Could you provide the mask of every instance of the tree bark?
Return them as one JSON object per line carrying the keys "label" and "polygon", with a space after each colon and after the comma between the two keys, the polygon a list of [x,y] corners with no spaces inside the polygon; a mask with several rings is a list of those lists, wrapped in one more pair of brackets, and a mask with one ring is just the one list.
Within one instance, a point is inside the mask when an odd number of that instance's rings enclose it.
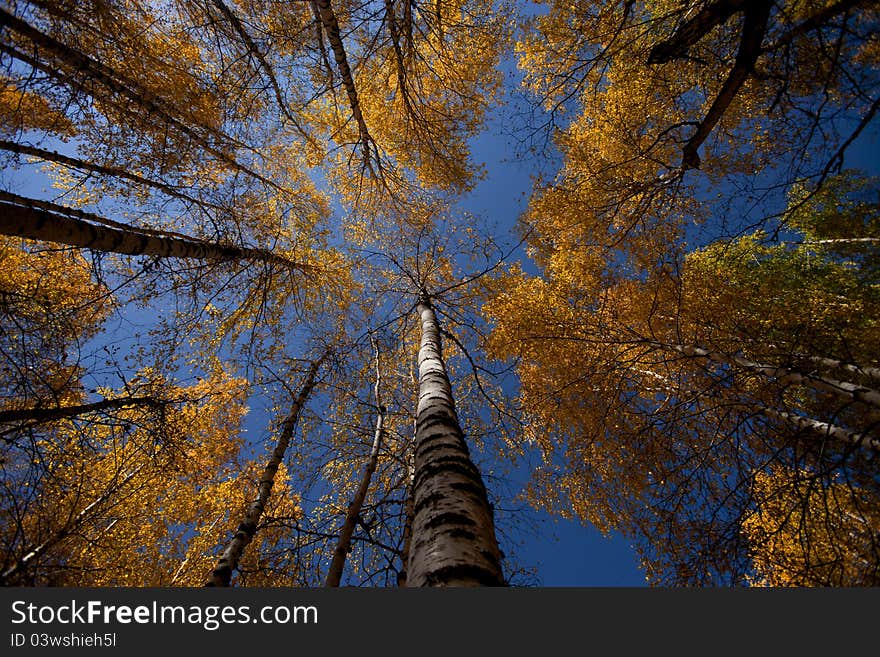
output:
{"label": "tree bark", "polygon": [[443,359],[439,325],[428,295],[422,292],[417,308],[421,324],[421,336],[419,356],[419,396],[416,421],[415,470],[413,491],[415,511],[406,586],[504,586],[500,562],[501,557],[495,536],[493,515],[480,473],[472,461],[457,417],[450,383]]}
{"label": "tree bark", "polygon": [[772,4],[766,0],[749,0],[745,5],[745,15],[740,44],[733,67],[706,114],[689,140],[683,148],[682,166],[686,169],[699,168],[700,162],[698,150],[725,113],[742,86],[754,70],[755,64],[762,51],[761,46],[767,30]]}
{"label": "tree bark", "polygon": [[19,154],[37,157],[46,161],[56,162],[75,169],[128,180],[137,184],[157,189],[168,195],[193,204],[218,210],[222,209],[218,205],[196,199],[167,184],[157,181],[148,179],[120,168],[100,165],[60,154],[54,151],[50,151],[5,140],[0,140],[0,149],[5,150]]}
{"label": "tree bark", "polygon": [[804,373],[788,367],[777,367],[752,361],[738,356],[733,356],[691,345],[663,345],[656,343],[660,346],[665,346],[687,357],[702,358],[724,364],[738,366],[774,379],[781,384],[810,386],[816,389],[831,393],[843,398],[864,403],[880,408],[880,391],[827,377]]}
{"label": "tree bark", "polygon": [[714,28],[726,22],[729,18],[742,9],[748,0],[717,0],[703,8],[694,16],[679,27],[671,37],[654,45],[649,54],[647,64],[662,64],[685,56],[689,48],[700,41],[704,36]]}
{"label": "tree bark", "polygon": [[314,18],[315,31],[316,41],[322,62],[327,72],[328,84],[328,88],[334,87],[334,76],[333,69],[330,63],[327,51],[324,42],[324,32],[323,23],[320,12],[315,1],[311,0],[309,4],[312,10]]}
{"label": "tree bark", "polygon": [[230,587],[232,574],[238,566],[242,554],[254,536],[266,505],[269,499],[277,470],[282,462],[295,430],[301,413],[316,383],[318,369],[330,354],[327,350],[322,357],[311,364],[301,389],[293,403],[289,414],[282,424],[282,430],[272,454],[265,467],[259,484],[257,499],[250,504],[232,539],[222,554],[215,569],[211,572],[205,586]]}
{"label": "tree bark", "polygon": [[403,587],[407,586],[407,567],[411,550],[412,531],[414,515],[413,485],[415,472],[414,457],[414,441],[413,439],[407,458],[407,465],[408,473],[404,505],[404,520],[402,541],[401,558],[403,566],[401,570],[398,574],[397,582],[399,587]]}
{"label": "tree bark", "polygon": [[757,405],[752,407],[756,411],[770,418],[786,423],[799,430],[806,430],[816,435],[827,437],[839,442],[880,454],[880,439],[863,432],[857,432],[835,425],[810,418]]}
{"label": "tree bark", "polygon": [[106,399],[98,402],[66,406],[0,410],[0,423],[21,422],[46,422],[59,419],[74,417],[87,413],[119,409],[134,406],[147,406],[155,408],[161,408],[166,402],[150,397],[126,397],[128,398]]}
{"label": "tree bark", "polygon": [[830,369],[835,369],[859,376],[864,376],[880,382],[880,368],[868,367],[864,367],[844,362],[836,359],[812,356],[802,356],[805,360]]}
{"label": "tree bark", "polygon": [[[298,264],[264,250],[224,245],[182,236],[177,237],[146,229],[133,228],[93,215],[47,202],[19,197],[5,192],[0,194],[0,234],[36,240],[49,241],[70,246],[122,254],[212,260],[252,260],[275,264],[302,271],[309,270],[307,266]],[[105,225],[96,225],[85,220],[86,216]]]}
{"label": "tree bark", "polygon": [[[8,28],[29,40],[32,44],[48,53],[77,73],[86,77],[164,121],[182,134],[187,136],[209,153],[232,168],[275,188],[281,189],[278,185],[238,162],[234,157],[212,144],[208,136],[227,144],[234,142],[229,136],[210,126],[197,123],[197,129],[177,118],[172,107],[154,94],[106,65],[42,32],[25,21],[0,8],[0,26]],[[93,85],[83,84],[49,65],[15,49],[7,44],[3,44],[3,50],[12,56],[33,66],[46,73],[95,97]]]}
{"label": "tree bark", "polygon": [[384,436],[384,421],[386,410],[382,402],[380,386],[381,382],[381,374],[378,349],[374,342],[376,377],[374,389],[377,416],[373,440],[369,457],[354,498],[348,507],[347,512],[326,578],[325,587],[339,587],[353,533],[362,509],[372,478],[377,466],[379,454]]}

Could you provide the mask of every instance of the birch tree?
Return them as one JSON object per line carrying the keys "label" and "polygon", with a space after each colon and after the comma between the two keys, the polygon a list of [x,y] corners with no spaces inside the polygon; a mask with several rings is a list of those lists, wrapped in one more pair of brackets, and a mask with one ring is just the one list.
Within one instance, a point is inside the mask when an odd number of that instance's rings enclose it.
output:
{"label": "birch tree", "polygon": [[328,351],[323,356],[311,363],[299,393],[293,401],[289,414],[283,421],[277,443],[263,471],[258,488],[257,499],[249,505],[243,519],[235,531],[234,535],[222,553],[216,566],[209,575],[206,586],[229,586],[233,573],[237,568],[243,552],[254,537],[271,494],[276,474],[283,461],[292,436],[296,429],[299,418],[308,399],[317,382],[318,370],[329,355]]}
{"label": "birch tree", "polygon": [[325,585],[329,587],[338,587],[340,582],[345,564],[346,556],[350,550],[352,535],[361,513],[365,499],[378,463],[379,455],[385,432],[385,415],[387,410],[382,401],[381,390],[381,384],[382,380],[379,349],[371,335],[371,341],[376,352],[375,363],[375,380],[374,389],[376,420],[374,435],[367,463],[364,468],[361,479],[354,497],[348,507],[345,518],[327,575]]}
{"label": "birch tree", "polygon": [[406,578],[407,586],[501,586],[503,582],[493,516],[481,476],[471,460],[456,413],[453,395],[443,358],[440,328],[428,293],[422,289],[416,309],[421,326],[421,339],[419,353],[419,398],[416,421],[415,464],[413,480],[413,498],[414,512]]}

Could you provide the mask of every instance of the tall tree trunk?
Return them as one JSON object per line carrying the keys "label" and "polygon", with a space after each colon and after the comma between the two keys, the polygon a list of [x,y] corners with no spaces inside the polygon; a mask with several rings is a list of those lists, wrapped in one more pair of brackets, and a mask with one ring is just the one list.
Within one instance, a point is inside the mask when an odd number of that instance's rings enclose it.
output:
{"label": "tall tree trunk", "polygon": [[880,453],[880,439],[863,432],[853,431],[839,426],[791,413],[776,410],[758,405],[753,405],[752,408],[770,418],[786,423],[796,429],[809,431],[816,435],[825,437],[875,453]]}
{"label": "tall tree trunk", "polygon": [[324,41],[324,30],[323,23],[320,12],[318,8],[315,0],[311,0],[309,4],[312,10],[314,18],[315,33],[317,46],[320,53],[321,59],[327,73],[328,85],[328,90],[334,86],[334,76],[333,69],[330,63],[329,58]]}
{"label": "tall tree trunk", "polygon": [[414,433],[407,456],[407,468],[408,472],[404,506],[403,542],[401,552],[401,559],[403,566],[401,570],[398,574],[397,582],[399,587],[403,587],[407,586],[407,567],[411,550],[412,531],[414,515],[413,484],[415,472],[414,453],[415,422],[414,425]]}
{"label": "tall tree trunk", "polygon": [[329,354],[327,350],[322,357],[311,364],[301,389],[293,403],[289,414],[282,424],[282,430],[272,454],[264,469],[258,489],[257,499],[250,504],[232,539],[222,554],[215,569],[210,574],[205,586],[229,587],[232,574],[237,567],[244,550],[254,537],[260,520],[271,493],[277,471],[282,462],[295,430],[301,413],[316,383],[317,371]]}
{"label": "tall tree trunk", "polygon": [[277,76],[261,50],[251,37],[241,20],[223,0],[212,0],[214,5],[230,23],[243,42],[249,54],[255,58],[272,88],[279,108],[286,119],[292,123],[303,137],[309,141],[314,141],[305,131],[297,120],[291,113],[287,103],[284,99]]}
{"label": "tall tree trunk", "polygon": [[397,92],[403,103],[407,115],[412,122],[417,122],[419,117],[412,106],[410,99],[408,88],[406,66],[406,58],[401,43],[393,0],[385,0],[385,17],[395,54],[397,82],[398,87]]}
{"label": "tall tree trunk", "polygon": [[827,368],[842,371],[859,376],[867,377],[880,382],[880,368],[869,367],[865,367],[844,362],[837,359],[813,356],[801,356],[805,360]]}
{"label": "tall tree trunk", "polygon": [[419,356],[419,396],[416,421],[413,533],[407,570],[407,586],[499,586],[504,584],[500,563],[500,553],[495,535],[492,511],[480,473],[471,460],[456,413],[451,387],[443,359],[439,325],[428,295],[422,291],[417,308],[421,323],[421,338]]}
{"label": "tall tree trunk", "polygon": [[[36,240],[49,241],[70,246],[122,254],[212,260],[249,260],[265,262],[303,271],[310,268],[281,257],[269,251],[219,244],[188,237],[163,234],[159,231],[129,227],[94,215],[44,201],[26,198],[0,191],[0,234]],[[83,216],[101,224],[96,225]]]}
{"label": "tall tree trunk", "polygon": [[737,366],[773,379],[783,385],[803,385],[834,394],[842,398],[867,404],[880,408],[880,391],[870,388],[823,376],[800,372],[796,368],[779,367],[753,361],[737,356],[733,356],[691,345],[652,343],[664,347],[670,348],[687,357],[700,358],[732,366]]}
{"label": "tall tree trunk", "polygon": [[0,149],[18,154],[34,156],[44,160],[58,163],[76,169],[127,180],[140,185],[157,189],[168,195],[199,206],[219,210],[223,209],[219,205],[194,198],[169,185],[159,181],[148,179],[121,168],[96,164],[76,158],[63,155],[55,151],[51,151],[6,140],[0,140]]}
{"label": "tall tree trunk", "polygon": [[699,148],[709,135],[725,113],[742,86],[754,70],[756,62],[761,53],[762,42],[767,31],[772,4],[766,0],[746,0],[744,9],[745,15],[739,49],[733,66],[711,106],[693,134],[683,148],[682,166],[687,169],[700,167],[700,158],[697,152]]}
{"label": "tall tree trunk", "polygon": [[25,422],[37,423],[73,417],[88,413],[120,409],[135,406],[146,406],[154,408],[160,408],[169,402],[152,397],[125,397],[114,399],[107,399],[97,402],[65,406],[0,410],[0,423]]}
{"label": "tall tree trunk", "polygon": [[330,587],[338,587],[340,583],[355,526],[360,515],[372,478],[377,466],[378,458],[384,435],[384,419],[386,411],[381,398],[381,373],[378,348],[374,341],[376,378],[374,388],[377,416],[373,440],[369,457],[354,498],[348,507],[346,516],[324,585]]}
{"label": "tall tree trunk", "polygon": [[319,15],[328,41],[332,49],[339,73],[348,98],[353,117],[358,127],[359,139],[361,143],[365,167],[373,174],[371,145],[373,141],[366,124],[360,105],[358,94],[345,49],[341,36],[338,21],[330,0],[314,0]]}
{"label": "tall tree trunk", "polygon": [[662,64],[685,56],[689,48],[698,42],[714,28],[726,22],[729,18],[743,9],[748,0],[716,0],[703,8],[679,27],[671,37],[654,45],[649,54],[647,64]]}

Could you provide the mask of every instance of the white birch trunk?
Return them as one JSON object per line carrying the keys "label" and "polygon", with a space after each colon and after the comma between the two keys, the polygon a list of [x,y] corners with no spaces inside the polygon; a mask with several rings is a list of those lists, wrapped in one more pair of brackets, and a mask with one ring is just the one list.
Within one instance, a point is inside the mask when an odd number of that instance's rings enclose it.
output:
{"label": "white birch trunk", "polygon": [[810,386],[818,390],[822,390],[855,401],[859,401],[880,408],[880,391],[827,377],[803,373],[791,368],[768,365],[735,356],[731,356],[691,345],[684,345],[674,344],[661,346],[670,348],[687,357],[703,358],[729,365],[735,365],[764,375],[775,379],[782,384],[793,384]]}
{"label": "white birch trunk", "polygon": [[493,516],[481,475],[471,460],[455,410],[451,387],[443,359],[438,321],[427,296],[423,294],[417,307],[421,323],[421,339],[419,355],[419,396],[416,421],[415,472],[413,489],[414,505],[413,527],[406,581],[406,586],[504,586],[500,562],[500,553],[495,535]]}
{"label": "white birch trunk", "polygon": [[225,245],[182,236],[163,235],[158,231],[129,227],[86,213],[80,214],[104,225],[97,225],[83,218],[71,216],[76,210],[46,202],[3,193],[0,199],[0,234],[35,240],[49,241],[70,246],[120,254],[210,260],[248,260],[265,262],[299,270],[310,269],[264,250]]}
{"label": "white birch trunk", "polygon": [[405,587],[407,583],[407,570],[411,548],[412,530],[414,515],[413,486],[415,475],[414,448],[415,444],[416,424],[414,420],[413,425],[413,435],[406,458],[407,472],[407,480],[404,504],[404,520],[401,555],[402,569],[398,572],[397,582],[399,587]]}
{"label": "white birch trunk", "polygon": [[804,359],[830,369],[835,369],[859,376],[864,376],[880,382],[880,368],[870,367],[863,367],[844,362],[839,360],[825,357],[809,356],[803,356]]}
{"label": "white birch trunk", "polygon": [[800,430],[807,430],[819,436],[824,436],[855,447],[880,453],[880,440],[864,432],[857,432],[835,425],[810,418],[755,405],[755,410],[769,417],[786,423]]}

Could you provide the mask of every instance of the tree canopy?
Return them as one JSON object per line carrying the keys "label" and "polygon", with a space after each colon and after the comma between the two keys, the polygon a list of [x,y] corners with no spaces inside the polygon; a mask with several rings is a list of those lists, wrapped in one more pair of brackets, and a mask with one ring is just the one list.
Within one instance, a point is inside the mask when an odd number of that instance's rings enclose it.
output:
{"label": "tree canopy", "polygon": [[[874,0],[635,0],[613,1],[404,0],[271,2],[263,0],[19,0],[0,9],[0,535],[3,584],[85,586],[523,586],[533,581],[516,548],[532,519],[548,514],[575,519],[633,544],[648,583],[669,585],[874,586],[880,581],[880,199],[877,162],[853,163],[853,154],[873,134],[880,95],[880,13]],[[492,192],[529,199],[521,216],[467,211],[489,171],[472,156],[473,144],[492,127],[507,138],[506,155],[534,171],[531,187]]]}

